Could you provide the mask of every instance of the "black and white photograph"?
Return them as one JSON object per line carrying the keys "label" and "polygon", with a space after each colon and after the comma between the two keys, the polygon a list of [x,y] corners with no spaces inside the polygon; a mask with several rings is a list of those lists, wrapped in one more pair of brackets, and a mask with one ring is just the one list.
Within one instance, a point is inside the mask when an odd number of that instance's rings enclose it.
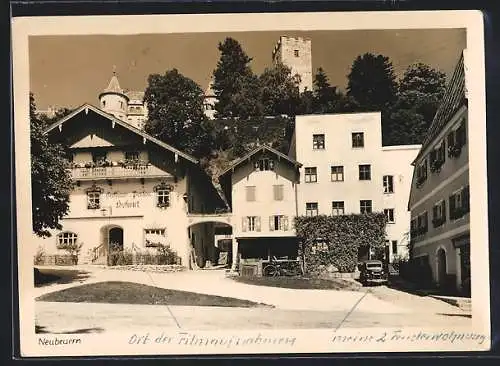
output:
{"label": "black and white photograph", "polygon": [[156,354],[217,354],[260,353],[478,351],[490,348],[483,24],[481,13],[471,11],[422,12],[236,14],[20,18],[13,20],[14,115],[16,164],[17,236],[21,352],[23,356],[90,356]]}

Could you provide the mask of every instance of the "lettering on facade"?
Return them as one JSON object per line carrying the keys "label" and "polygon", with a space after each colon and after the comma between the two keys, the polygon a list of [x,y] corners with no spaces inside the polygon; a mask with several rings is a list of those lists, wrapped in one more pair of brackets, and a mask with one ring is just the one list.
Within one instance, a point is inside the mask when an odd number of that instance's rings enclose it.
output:
{"label": "lettering on facade", "polygon": [[127,208],[140,208],[140,201],[127,201],[129,200],[124,201],[118,200],[115,207],[118,209]]}

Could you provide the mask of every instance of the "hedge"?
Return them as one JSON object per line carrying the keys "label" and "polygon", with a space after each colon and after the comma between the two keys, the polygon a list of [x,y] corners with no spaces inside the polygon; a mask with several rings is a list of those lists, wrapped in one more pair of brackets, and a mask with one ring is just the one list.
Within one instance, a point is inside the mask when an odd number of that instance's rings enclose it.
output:
{"label": "hedge", "polygon": [[318,272],[322,267],[332,265],[337,268],[339,272],[354,272],[358,261],[358,252],[360,247],[370,247],[376,249],[383,248],[385,244],[385,236],[386,216],[382,213],[333,216],[322,215],[310,217],[300,216],[295,218],[295,227],[297,236],[302,244],[299,246],[300,254],[304,262],[306,271],[310,273]]}

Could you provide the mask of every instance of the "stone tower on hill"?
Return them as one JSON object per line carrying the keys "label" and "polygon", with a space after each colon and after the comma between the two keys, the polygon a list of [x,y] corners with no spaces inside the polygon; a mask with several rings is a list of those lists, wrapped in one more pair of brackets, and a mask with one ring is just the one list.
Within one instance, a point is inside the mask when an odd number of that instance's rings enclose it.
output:
{"label": "stone tower on hill", "polygon": [[300,75],[300,91],[302,92],[306,90],[312,91],[313,87],[312,74],[312,52],[311,41],[312,40],[300,37],[295,37],[281,36],[273,51],[272,55],[273,63],[277,63],[280,62],[292,69],[292,75]]}

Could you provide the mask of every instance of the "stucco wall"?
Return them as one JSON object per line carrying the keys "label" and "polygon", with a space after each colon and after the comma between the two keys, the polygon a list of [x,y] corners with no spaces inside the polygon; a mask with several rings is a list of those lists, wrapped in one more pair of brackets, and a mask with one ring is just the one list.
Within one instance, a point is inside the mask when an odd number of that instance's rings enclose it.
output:
{"label": "stucco wall", "polygon": [[[233,232],[235,237],[278,236],[291,236],[295,235],[292,225],[296,213],[295,190],[295,185],[293,182],[295,178],[295,172],[293,168],[285,162],[279,162],[275,156],[271,155],[264,155],[275,160],[275,171],[255,171],[253,168],[253,162],[261,156],[255,156],[248,162],[233,173],[232,180],[232,192]],[[270,231],[269,217],[274,215],[283,215],[288,216],[288,231]],[[261,223],[261,231],[242,231],[242,219],[247,216],[256,216],[260,217]],[[283,200],[279,201],[274,200],[273,189],[273,185],[283,185]],[[256,196],[256,200],[252,202],[246,200],[246,186],[255,186]]]}

